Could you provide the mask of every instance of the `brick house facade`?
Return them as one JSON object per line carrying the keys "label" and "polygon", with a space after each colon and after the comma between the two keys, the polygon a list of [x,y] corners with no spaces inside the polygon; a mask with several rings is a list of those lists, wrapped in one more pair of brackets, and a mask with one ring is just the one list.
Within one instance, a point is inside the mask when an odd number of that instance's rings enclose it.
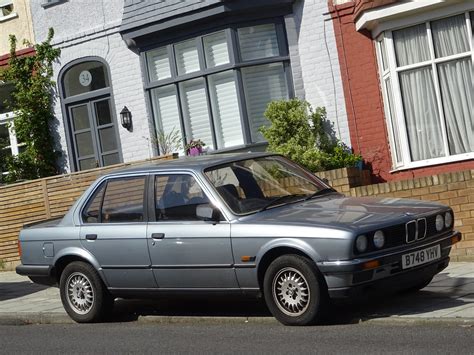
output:
{"label": "brick house facade", "polygon": [[[450,130],[454,130],[450,125],[447,108],[451,104],[446,97],[449,90],[443,90],[443,77],[435,73],[448,63],[465,61],[472,68],[472,22],[474,6],[472,2],[460,3],[456,1],[402,2],[389,0],[371,1],[366,0],[348,1],[329,1],[330,13],[333,19],[343,83],[345,99],[353,148],[363,156],[372,169],[374,182],[393,181],[471,169],[474,169],[473,115],[473,91],[472,80],[467,76],[450,85],[450,89],[464,86],[460,91],[466,98],[466,107],[463,115],[454,106],[454,119],[463,124],[459,129],[468,135],[468,143],[464,137],[465,148],[461,151],[454,152]],[[423,37],[426,24],[430,37],[434,37],[450,26],[449,30],[458,29],[464,33],[467,39],[465,48],[444,56],[436,54],[436,59],[424,58],[427,67],[432,67],[434,72],[433,89],[433,97],[439,107],[430,116],[437,116],[441,124],[437,129],[441,133],[446,149],[435,157],[423,156],[416,158],[412,146],[417,136],[411,132],[408,123],[407,103],[410,99],[416,101],[420,97],[401,94],[400,81],[404,72],[396,62],[398,53],[388,46],[394,46],[385,39],[387,62],[392,55],[392,68],[381,69],[381,43],[384,38],[399,35],[394,41],[401,41],[402,32],[421,25]],[[415,63],[405,67],[415,71],[424,65]],[[396,161],[396,149],[405,150],[400,152],[400,161]],[[433,52],[437,50],[436,43],[428,38],[430,46],[434,46]],[[460,25],[450,23],[451,19],[460,19]],[[430,127],[417,126],[418,133]],[[433,32],[431,26],[437,26]],[[390,84],[390,92],[386,89]],[[414,115],[417,120],[420,115]]]}

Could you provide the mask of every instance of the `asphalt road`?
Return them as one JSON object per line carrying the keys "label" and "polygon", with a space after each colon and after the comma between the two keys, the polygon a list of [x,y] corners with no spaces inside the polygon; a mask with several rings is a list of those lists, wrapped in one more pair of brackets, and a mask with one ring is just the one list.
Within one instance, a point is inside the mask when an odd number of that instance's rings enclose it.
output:
{"label": "asphalt road", "polygon": [[474,327],[436,323],[432,324],[402,324],[394,325],[365,323],[357,324],[298,328],[272,324],[140,324],[132,323],[121,323],[52,325],[0,326],[0,354],[27,353],[90,353],[156,353],[285,353],[329,353],[366,354],[370,353],[441,354],[474,354]]}

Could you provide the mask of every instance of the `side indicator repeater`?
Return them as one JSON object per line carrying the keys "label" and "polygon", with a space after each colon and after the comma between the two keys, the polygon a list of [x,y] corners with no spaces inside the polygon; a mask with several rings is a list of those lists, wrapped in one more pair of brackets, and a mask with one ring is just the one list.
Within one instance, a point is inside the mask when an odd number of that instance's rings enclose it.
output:
{"label": "side indicator repeater", "polygon": [[242,256],[241,259],[242,262],[252,262],[256,260],[256,257],[255,256],[251,257],[253,256]]}

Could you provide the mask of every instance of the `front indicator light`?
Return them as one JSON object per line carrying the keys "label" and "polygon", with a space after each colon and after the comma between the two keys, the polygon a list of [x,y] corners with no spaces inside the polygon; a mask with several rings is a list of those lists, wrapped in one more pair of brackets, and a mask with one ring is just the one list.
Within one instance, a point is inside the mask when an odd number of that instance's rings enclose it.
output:
{"label": "front indicator light", "polygon": [[456,235],[452,237],[451,240],[451,244],[453,245],[459,242],[460,240],[461,242],[461,237],[460,235]]}
{"label": "front indicator light", "polygon": [[444,225],[444,219],[442,215],[437,215],[436,217],[435,226],[437,231],[439,232],[443,229]]}
{"label": "front indicator light", "polygon": [[361,235],[357,237],[356,242],[356,248],[358,252],[362,253],[366,251],[367,249],[368,244],[368,240],[366,235]]}
{"label": "front indicator light", "polygon": [[362,269],[366,270],[371,269],[372,269],[376,268],[380,266],[380,262],[377,260],[371,260],[373,261],[369,261],[362,264]]}

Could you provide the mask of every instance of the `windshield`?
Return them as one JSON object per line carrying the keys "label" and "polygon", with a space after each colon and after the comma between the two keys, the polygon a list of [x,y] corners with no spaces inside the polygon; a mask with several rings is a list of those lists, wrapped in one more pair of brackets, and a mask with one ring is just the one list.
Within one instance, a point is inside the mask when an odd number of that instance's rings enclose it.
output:
{"label": "windshield", "polygon": [[325,193],[334,191],[311,173],[282,157],[278,156],[263,157],[234,162],[205,170],[205,174],[232,212],[239,215],[252,213],[318,196]]}

